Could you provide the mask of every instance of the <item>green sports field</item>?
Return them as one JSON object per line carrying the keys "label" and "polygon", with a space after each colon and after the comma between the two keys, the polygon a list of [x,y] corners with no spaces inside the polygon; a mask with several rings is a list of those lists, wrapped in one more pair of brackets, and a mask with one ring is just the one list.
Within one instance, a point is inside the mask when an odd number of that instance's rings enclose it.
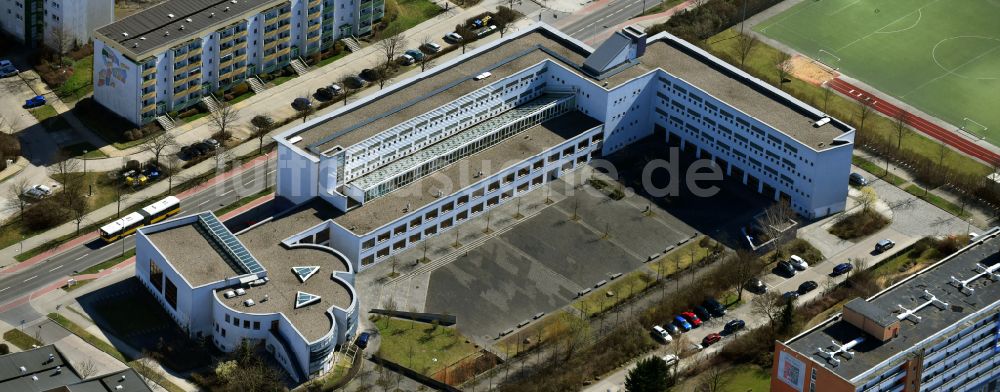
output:
{"label": "green sports field", "polygon": [[842,73],[860,80],[923,111],[984,137],[995,145],[1000,145],[1000,0],[805,0],[782,13],[754,27],[756,31],[781,42],[808,56],[837,69]]}

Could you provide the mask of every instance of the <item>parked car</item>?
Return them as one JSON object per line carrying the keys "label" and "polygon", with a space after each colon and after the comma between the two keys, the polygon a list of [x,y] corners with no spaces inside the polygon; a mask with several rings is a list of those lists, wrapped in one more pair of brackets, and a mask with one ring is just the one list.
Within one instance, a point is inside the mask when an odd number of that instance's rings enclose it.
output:
{"label": "parked car", "polygon": [[126,185],[133,186],[137,186],[144,185],[148,181],[148,177],[139,172],[135,170],[129,170],[122,174],[122,177]]}
{"label": "parked car", "polygon": [[371,335],[367,332],[363,332],[361,333],[360,333],[355,343],[358,347],[362,349],[362,350],[366,348]]}
{"label": "parked car", "polygon": [[298,111],[306,110],[312,106],[312,102],[307,98],[299,97],[300,98],[295,98],[291,104],[292,108]]}
{"label": "parked car", "polygon": [[19,72],[9,60],[0,60],[0,78],[4,78],[17,75]]}
{"label": "parked car", "polygon": [[443,39],[447,42],[454,44],[456,44],[462,41],[463,37],[461,35],[456,32],[451,32],[447,34],[446,34]]}
{"label": "parked car", "polygon": [[335,95],[339,95],[343,90],[342,86],[336,83],[333,83],[328,87],[331,92]]}
{"label": "parked car", "polygon": [[663,325],[663,327],[666,331],[672,335],[678,335],[682,333],[681,329],[675,325],[671,323],[666,323],[668,324]]}
{"label": "parked car", "polygon": [[335,98],[335,93],[328,87],[319,87],[313,95],[317,100],[324,101],[329,101]]}
{"label": "parked car", "polygon": [[44,96],[39,95],[25,101],[23,108],[29,109],[42,106],[46,104],[46,100]]}
{"label": "parked car", "polygon": [[215,149],[210,145],[203,141],[204,142],[199,142],[193,145],[192,147],[196,149],[199,153],[199,155],[204,155],[209,153]]}
{"label": "parked car", "polygon": [[711,319],[712,317],[711,313],[705,307],[701,306],[695,306],[693,310],[693,314],[694,312],[699,319],[707,321]]}
{"label": "parked car", "polygon": [[410,65],[415,63],[417,61],[413,57],[407,54],[402,54],[404,55],[401,55],[398,61],[401,65]]}
{"label": "parked car", "polygon": [[48,196],[52,193],[51,189],[47,186],[38,184],[34,184],[28,189],[23,192],[23,196],[36,199],[41,199]]}
{"label": "parked car", "polygon": [[795,275],[796,270],[792,264],[787,261],[781,260],[783,261],[779,261],[776,267],[776,271],[779,273],[790,277]]}
{"label": "parked car", "polygon": [[422,44],[421,49],[428,53],[437,53],[439,52],[443,49],[440,45],[433,42],[427,42],[427,43]]}
{"label": "parked car", "polygon": [[798,292],[801,296],[811,291],[816,289],[818,286],[817,282],[813,281],[808,281],[804,282],[798,286]]}
{"label": "parked car", "polygon": [[349,76],[344,79],[344,84],[351,88],[355,89],[359,89],[364,87],[367,85],[367,81],[366,81],[360,77],[356,76]]}
{"label": "parked car", "polygon": [[476,31],[476,35],[479,37],[483,37],[492,33],[496,31],[498,26],[494,25],[490,25],[485,27],[484,27]]}
{"label": "parked car", "polygon": [[849,263],[843,263],[836,265],[833,269],[833,275],[840,275],[848,272],[852,270],[853,269],[853,265]]}
{"label": "parked car", "polygon": [[404,54],[409,56],[415,60],[416,61],[421,61],[424,57],[425,55],[420,50],[414,49],[409,49],[404,52]]}
{"label": "parked car", "polygon": [[875,248],[875,253],[881,253],[894,247],[895,243],[889,239],[882,239],[876,243]]}
{"label": "parked car", "polygon": [[683,312],[682,311],[681,316],[689,322],[692,326],[692,327],[697,328],[702,324],[702,320],[698,318],[699,317],[692,312]]}
{"label": "parked car", "polygon": [[870,183],[868,181],[865,177],[858,173],[851,173],[849,176],[849,180],[851,184],[859,186],[866,186]]}
{"label": "parked car", "polygon": [[766,290],[766,286],[760,279],[754,278],[749,280],[746,284],[745,289],[751,292],[758,294],[763,294]]}
{"label": "parked car", "polygon": [[796,291],[788,291],[784,293],[783,293],[782,297],[787,300],[793,300],[799,297],[799,293]]}
{"label": "parked car", "polygon": [[726,313],[725,307],[715,299],[710,297],[705,300],[702,305],[710,312],[713,317],[723,317]]}
{"label": "parked car", "polygon": [[672,337],[670,335],[663,327],[657,325],[652,328],[652,332],[655,337],[665,343],[668,343],[672,341]]}
{"label": "parked car", "polygon": [[723,330],[727,333],[732,333],[739,330],[745,328],[745,321],[739,319],[735,319],[737,320],[732,320],[726,323]]}
{"label": "parked car", "polygon": [[155,180],[159,178],[161,174],[158,166],[150,165],[145,168],[141,173],[146,176],[149,180]]}
{"label": "parked car", "polygon": [[788,261],[796,270],[803,271],[808,268],[808,264],[805,260],[800,257],[796,255],[791,255]]}
{"label": "parked car", "polygon": [[378,72],[373,69],[363,69],[359,74],[360,77],[367,81],[372,82],[377,81],[378,79]]}
{"label": "parked car", "polygon": [[711,333],[704,338],[702,342],[702,347],[707,347],[715,343],[719,342],[722,338],[721,334],[715,333]]}
{"label": "parked car", "polygon": [[676,355],[672,354],[668,354],[662,357],[667,366],[671,366],[677,364],[679,361],[679,357]]}
{"label": "parked car", "polygon": [[213,150],[218,148],[219,146],[220,148],[220,142],[217,140],[213,138],[208,138],[210,139],[205,139],[204,142],[210,146]]}
{"label": "parked car", "polygon": [[677,317],[676,315],[673,321],[673,324],[679,328],[684,332],[689,332],[692,328],[691,324],[685,319],[685,318],[678,315]]}

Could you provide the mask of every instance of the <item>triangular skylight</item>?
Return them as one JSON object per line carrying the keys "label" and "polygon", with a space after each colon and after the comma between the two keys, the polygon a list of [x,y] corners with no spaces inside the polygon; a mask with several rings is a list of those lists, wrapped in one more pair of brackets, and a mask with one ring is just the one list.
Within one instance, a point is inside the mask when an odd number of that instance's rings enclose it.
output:
{"label": "triangular skylight", "polygon": [[320,301],[321,297],[317,295],[299,291],[297,293],[295,307],[297,309]]}
{"label": "triangular skylight", "polygon": [[299,280],[303,283],[318,271],[321,268],[318,266],[297,266],[291,268],[293,273],[297,276]]}

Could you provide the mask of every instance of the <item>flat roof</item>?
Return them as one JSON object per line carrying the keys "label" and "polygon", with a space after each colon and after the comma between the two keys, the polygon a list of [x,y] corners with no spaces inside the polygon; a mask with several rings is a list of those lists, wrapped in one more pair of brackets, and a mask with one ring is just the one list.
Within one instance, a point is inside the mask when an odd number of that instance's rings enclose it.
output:
{"label": "flat roof", "polygon": [[[302,204],[238,235],[240,240],[268,271],[268,283],[259,286],[246,288],[246,295],[226,299],[222,292],[215,293],[221,302],[240,312],[262,314],[281,312],[309,342],[322,337],[331,330],[333,321],[326,313],[326,309],[335,306],[345,309],[351,305],[352,299],[349,289],[331,278],[331,273],[350,271],[346,261],[331,253],[319,249],[301,248],[288,248],[280,243],[284,239],[327,221],[336,213],[336,209],[319,199]],[[321,302],[296,309],[294,305],[298,290],[321,296]],[[302,284],[291,268],[298,266],[320,266],[319,271]],[[247,308],[242,302],[252,298],[257,304]],[[266,296],[268,301],[260,302]]]}
{"label": "flat roof", "polygon": [[[793,138],[818,150],[831,147],[835,138],[848,131],[847,127],[836,121],[818,128],[812,126],[820,117],[817,110],[802,107],[789,96],[739,71],[722,61],[682,41],[675,41],[670,35],[649,41],[645,54],[630,66],[620,66],[606,73],[604,79],[595,79],[583,72],[580,68],[590,53],[588,49],[550,30],[543,24],[531,31],[506,39],[485,51],[459,59],[457,63],[411,80],[405,85],[381,92],[367,102],[330,117],[320,119],[307,128],[282,136],[288,138],[296,136],[303,138],[296,145],[304,148],[312,146],[314,151],[325,151],[339,145],[346,148],[417,116],[428,112],[486,85],[547,60],[560,64],[584,78],[603,84],[610,89],[657,69],[661,69],[694,85],[734,107],[772,126]],[[472,77],[488,69],[494,76],[477,82]]]}
{"label": "flat roof", "polygon": [[95,377],[79,383],[66,386],[66,390],[70,392],[151,392],[152,390],[132,368],[124,369],[124,370]]}
{"label": "flat roof", "polygon": [[198,227],[198,220],[195,216],[183,219],[195,218],[189,223],[146,234],[170,263],[193,287],[196,287],[245,274],[233,268],[234,262],[215,241],[201,232]]}
{"label": "flat roof", "polygon": [[202,31],[226,26],[241,19],[249,12],[277,5],[283,2],[278,0],[169,0],[153,6],[97,29],[96,32],[124,47],[123,54],[137,61],[156,53],[158,48],[165,46],[173,46],[203,35]]}
{"label": "flat roof", "polygon": [[[983,276],[970,283],[975,291],[973,295],[963,294],[951,281],[952,276],[962,280],[972,278],[979,273],[976,268],[977,263],[988,267],[1000,263],[1000,228],[995,228],[966,249],[930,266],[867,300],[870,305],[894,316],[901,314],[899,305],[912,310],[929,301],[925,297],[925,290],[950,306],[943,310],[934,305],[928,305],[914,314],[920,317],[919,323],[908,319],[900,320],[899,335],[886,342],[880,342],[838,316],[823,323],[785,343],[788,347],[820,364],[846,380],[851,380],[870,370],[879,369],[883,366],[895,366],[895,362],[882,364],[897,354],[938,344],[938,339],[917,345],[926,339],[947,328],[954,326],[961,320],[983,310],[988,310],[990,314],[1000,311],[1000,283]],[[841,345],[863,336],[866,340],[852,349],[855,353],[851,360],[839,355],[840,363],[836,368],[818,354],[818,348],[830,349],[831,341],[837,341]]]}
{"label": "flat roof", "polygon": [[[336,223],[358,235],[365,234],[397,219],[411,211],[417,211],[438,199],[435,195],[437,190],[447,194],[457,191],[542,152],[597,126],[602,123],[579,111],[572,111],[521,132],[493,146],[463,158],[429,175],[417,180],[333,218]],[[474,178],[473,173],[481,170],[484,174]]]}
{"label": "flat roof", "polygon": [[[81,379],[72,368],[70,364],[52,344],[45,346],[0,356],[0,391],[14,391],[39,392],[60,387],[80,381]],[[57,366],[61,366],[62,371],[58,373],[54,372]],[[49,355],[53,355],[53,360],[49,361]],[[26,370],[22,373],[20,369],[22,366]],[[31,377],[37,377],[36,381]]]}

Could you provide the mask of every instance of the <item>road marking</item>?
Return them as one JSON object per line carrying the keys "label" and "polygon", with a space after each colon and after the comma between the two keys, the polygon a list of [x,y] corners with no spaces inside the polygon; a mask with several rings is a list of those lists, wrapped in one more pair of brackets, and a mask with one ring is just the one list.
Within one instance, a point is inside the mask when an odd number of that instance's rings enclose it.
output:
{"label": "road marking", "polygon": [[53,272],[53,271],[57,270],[63,266],[64,265],[60,265],[60,266],[55,267],[49,270],[49,272]]}
{"label": "road marking", "polygon": [[7,290],[11,287],[6,287],[2,289],[0,289],[0,292],[2,292]]}
{"label": "road marking", "polygon": [[85,253],[85,254],[75,259],[74,261],[77,261],[89,255],[89,253]]}
{"label": "road marking", "polygon": [[220,196],[224,196],[235,191],[235,189],[233,189],[231,190],[226,192],[220,195]]}
{"label": "road marking", "polygon": [[198,204],[197,206],[196,204],[196,207],[200,207],[205,204],[209,202],[207,199],[206,201],[202,201],[204,202]]}
{"label": "road marking", "polygon": [[35,275],[31,277],[24,280],[23,282],[27,282],[37,277],[37,275]]}

